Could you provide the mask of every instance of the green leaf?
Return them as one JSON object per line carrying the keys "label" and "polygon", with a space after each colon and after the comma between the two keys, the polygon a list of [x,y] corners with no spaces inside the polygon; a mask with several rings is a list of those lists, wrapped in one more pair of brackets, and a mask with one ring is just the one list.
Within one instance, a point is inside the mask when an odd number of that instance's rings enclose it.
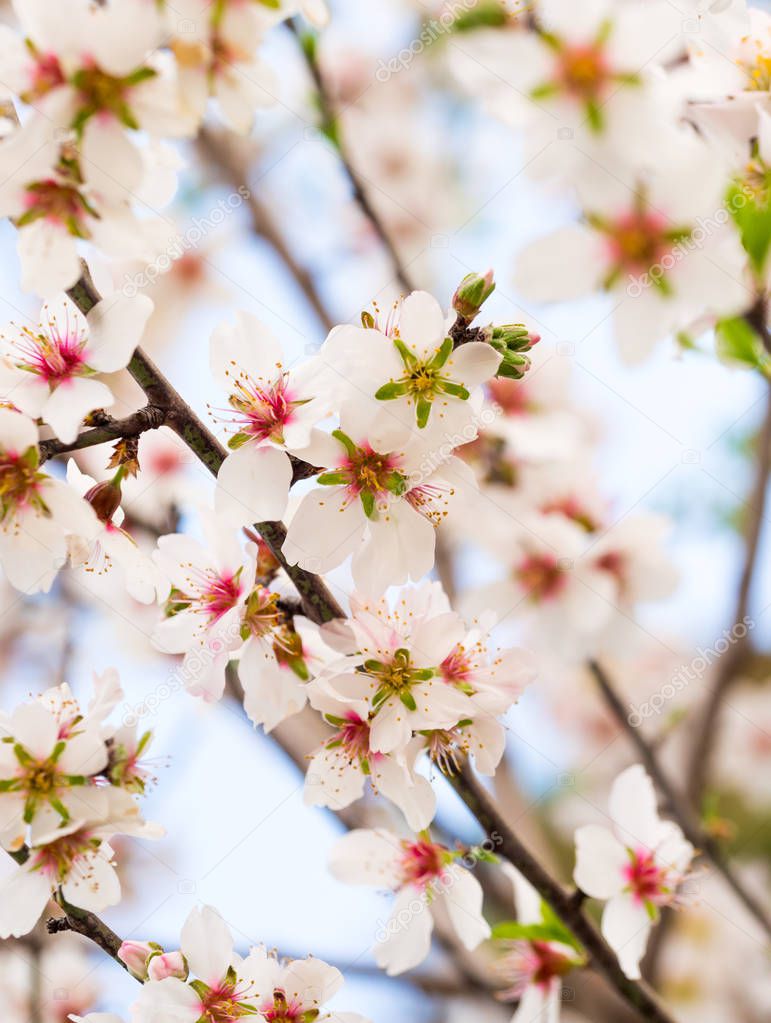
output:
{"label": "green leaf", "polygon": [[749,257],[753,269],[759,274],[763,271],[771,245],[771,200],[760,201],[738,182],[730,187],[727,198],[728,209],[737,227],[742,244]]}
{"label": "green leaf", "polygon": [[717,353],[720,358],[729,362],[741,364],[757,370],[767,375],[771,366],[771,360],[754,328],[742,317],[733,317],[718,322],[715,332]]}

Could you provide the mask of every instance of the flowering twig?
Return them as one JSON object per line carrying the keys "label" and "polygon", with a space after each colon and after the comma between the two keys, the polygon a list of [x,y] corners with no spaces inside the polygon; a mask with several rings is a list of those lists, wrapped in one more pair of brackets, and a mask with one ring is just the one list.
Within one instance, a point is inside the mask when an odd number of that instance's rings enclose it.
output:
{"label": "flowering twig", "polygon": [[[129,363],[128,370],[147,396],[149,404],[165,410],[164,423],[172,429],[216,478],[227,452],[146,354],[138,347]],[[344,616],[342,609],[319,577],[286,562],[281,550],[287,532],[282,522],[262,522],[254,526],[285,569],[300,594],[308,617],[318,622]],[[85,316],[101,299],[84,262],[82,276],[67,294]]]}
{"label": "flowering twig", "polygon": [[582,909],[583,893],[570,892],[555,880],[520,841],[499,812],[491,797],[480,783],[467,763],[450,782],[487,834],[496,837],[496,849],[517,868],[555,912],[581,943],[589,956],[589,964],[604,976],[627,1003],[636,1010],[642,1018],[660,1023],[674,1023],[673,1019],[662,1005],[652,990],[643,982],[630,980],[623,972],[614,953]]}
{"label": "flowering twig", "polygon": [[338,117],[317,58],[315,37],[305,31],[292,19],[287,22],[288,27],[296,36],[315,86],[321,118],[321,130],[337,151],[343,168],[352,190],[354,200],[370,223],[386,251],[392,264],[395,277],[401,287],[408,292],[415,290],[415,286],[382,220],[370,201],[365,185],[351,158],[341,132]]}
{"label": "flowering twig", "polygon": [[726,859],[718,841],[701,827],[694,811],[688,802],[676,789],[664,771],[654,750],[642,733],[640,728],[632,724],[621,700],[604,668],[596,660],[590,660],[588,666],[609,709],[634,746],[648,773],[665,799],[669,810],[677,821],[689,842],[707,856],[735,894],[771,938],[771,917],[757,898],[747,890],[730,863]]}
{"label": "flowering twig", "polygon": [[[707,781],[710,760],[718,735],[719,719],[725,696],[736,678],[751,647],[746,629],[742,632],[737,631],[736,641],[723,657],[706,700],[691,749],[687,773],[689,795],[695,807],[699,807]],[[743,567],[739,583],[733,621],[735,627],[742,624],[748,612],[750,596],[756,572],[760,539],[765,516],[767,490],[771,473],[771,385],[768,385],[764,419],[757,438],[757,457],[754,483],[747,501],[748,516],[745,532],[745,550]]]}

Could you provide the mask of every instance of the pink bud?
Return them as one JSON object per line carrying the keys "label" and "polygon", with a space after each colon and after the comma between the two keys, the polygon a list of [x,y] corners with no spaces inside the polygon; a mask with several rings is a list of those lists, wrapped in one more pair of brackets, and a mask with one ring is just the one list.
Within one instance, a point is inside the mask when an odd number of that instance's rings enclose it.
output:
{"label": "pink bud", "polygon": [[147,968],[149,980],[158,981],[172,977],[185,981],[188,975],[188,968],[184,957],[180,951],[158,954],[150,960]]}
{"label": "pink bud", "polygon": [[117,958],[124,963],[130,973],[138,980],[143,981],[148,977],[147,963],[148,957],[159,947],[148,942],[124,941],[117,953]]}

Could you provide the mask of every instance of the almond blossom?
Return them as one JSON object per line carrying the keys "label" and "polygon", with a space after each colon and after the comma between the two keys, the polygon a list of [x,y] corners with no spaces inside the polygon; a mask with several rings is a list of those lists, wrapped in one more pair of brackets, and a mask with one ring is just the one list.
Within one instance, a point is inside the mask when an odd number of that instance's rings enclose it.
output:
{"label": "almond blossom", "polygon": [[462,862],[462,852],[450,850],[426,836],[411,840],[402,840],[394,833],[382,828],[374,830],[353,830],[337,842],[330,857],[330,869],[336,878],[350,884],[390,889],[396,896],[390,918],[380,930],[374,950],[376,963],[391,976],[402,973],[420,964],[429,954],[434,912],[441,907],[448,915],[453,928],[465,948],[473,949],[490,936],[490,928],[482,914],[483,889]]}
{"label": "almond blossom", "polygon": [[454,456],[439,455],[407,439],[403,425],[390,423],[367,435],[358,425],[358,415],[349,409],[341,416],[341,427],[330,435],[318,434],[302,455],[305,459],[326,469],[316,480],[319,485],[304,496],[290,521],[283,552],[288,562],[318,573],[328,572],[352,555],[351,569],[357,589],[379,595],[387,586],[421,578],[434,564],[435,530],[463,499],[472,500],[476,489],[470,470]]}
{"label": "almond blossom", "polygon": [[303,451],[310,442],[313,427],[328,414],[328,409],[315,384],[308,364],[295,370],[284,367],[281,348],[273,336],[252,314],[238,313],[236,325],[223,324],[212,335],[210,350],[211,373],[227,393],[229,408],[214,413],[227,424],[231,434],[227,445],[233,450],[218,472],[215,508],[223,520],[237,527],[261,521],[280,519],[283,515],[292,478],[292,467],[287,451]]}
{"label": "almond blossom", "polygon": [[632,979],[640,976],[639,964],[644,954],[652,924],[657,920],[659,908],[676,903],[679,887],[684,880],[695,851],[676,823],[659,819],[653,785],[642,765],[633,765],[618,776],[611,790],[609,807],[612,829],[590,824],[576,831],[576,860],[574,879],[578,887],[591,897],[606,900],[602,921],[602,933],[615,952],[626,975]]}
{"label": "almond blossom", "polygon": [[139,808],[129,794],[115,788],[101,788],[90,791],[86,814],[45,834],[39,834],[30,845],[25,861],[0,883],[0,937],[21,936],[32,929],[51,898],[60,891],[64,901],[92,913],[117,904],[121,896],[121,888],[108,839],[119,833],[141,838],[157,839],[163,835],[163,829],[144,821],[139,815]]}
{"label": "almond blossom", "polygon": [[340,326],[331,333],[321,352],[321,357],[338,375],[337,385],[341,398],[366,403],[369,420],[394,418],[411,428],[426,429],[430,438],[459,438],[455,443],[472,440],[475,433],[473,426],[474,412],[479,403],[470,400],[481,384],[494,377],[502,357],[491,345],[481,341],[467,342],[455,348],[441,307],[430,294],[417,291],[408,296],[392,311],[384,328],[378,329],[373,318],[362,327]]}
{"label": "almond blossom", "polygon": [[[506,942],[503,955],[495,964],[495,975],[511,985],[497,996],[505,1000],[516,1000],[519,1004],[510,1023],[558,1023],[562,993],[562,978],[573,969],[584,964],[584,958],[573,944],[547,938],[542,934],[536,938],[537,929],[545,930],[543,903],[538,893],[522,874],[509,863],[502,863],[502,870],[511,881],[514,889],[518,925],[513,930],[520,935],[510,943]],[[506,923],[496,930],[505,933]],[[551,927],[559,931],[551,920]]]}
{"label": "almond blossom", "polygon": [[43,419],[66,444],[74,441],[84,417],[94,409],[111,406],[115,400],[109,387],[96,377],[101,373],[112,373],[125,368],[141,339],[145,324],[153,309],[152,301],[142,295],[129,298],[116,294],[98,302],[85,317],[70,300],[64,297],[43,307],[41,323],[36,327],[9,325],[0,337],[0,397],[31,417]]}
{"label": "almond blossom", "polygon": [[97,519],[91,507],[66,484],[47,475],[39,470],[38,430],[32,421],[20,413],[7,408],[0,408],[0,561],[11,585],[27,593],[47,591],[67,558],[67,537],[73,535],[87,539],[96,536],[98,528]]}
{"label": "almond blossom", "polygon": [[[232,934],[219,913],[210,906],[192,909],[181,931],[181,952],[192,979],[171,974],[159,980],[151,979],[144,984],[133,1008],[133,1023],[161,1023],[172,1018],[179,1023],[195,1023],[202,1018],[213,1023],[224,1023],[248,1015],[267,1021],[283,1019],[328,1021],[332,1023],[368,1023],[363,1017],[353,1013],[323,1013],[322,1006],[342,987],[343,977],[337,969],[311,957],[299,960],[281,961],[261,947],[253,948],[244,959],[234,951]],[[158,960],[154,955],[147,964],[151,971]]]}

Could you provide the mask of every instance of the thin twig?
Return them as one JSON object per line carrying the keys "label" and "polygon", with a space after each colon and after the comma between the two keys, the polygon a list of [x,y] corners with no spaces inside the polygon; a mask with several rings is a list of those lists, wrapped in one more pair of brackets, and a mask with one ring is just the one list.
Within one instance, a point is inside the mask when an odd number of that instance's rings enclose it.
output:
{"label": "thin twig", "polygon": [[294,19],[289,19],[287,25],[297,39],[315,86],[321,118],[321,129],[338,153],[342,167],[350,184],[354,199],[364,215],[368,219],[390,259],[395,276],[402,288],[409,292],[416,290],[416,286],[404,264],[380,216],[372,205],[363,180],[356,168],[340,129],[339,119],[316,54],[315,37],[309,36]]}
{"label": "thin twig", "polygon": [[695,731],[686,774],[688,781],[688,794],[694,806],[699,809],[708,778],[710,762],[718,736],[719,720],[725,697],[739,673],[751,648],[745,620],[748,615],[751,592],[756,573],[760,540],[765,517],[766,499],[771,467],[771,384],[767,384],[765,415],[757,440],[757,457],[754,483],[747,501],[748,517],[745,534],[744,559],[733,618],[734,642],[722,658]]}
{"label": "thin twig", "polygon": [[590,660],[588,666],[609,709],[636,749],[648,773],[665,800],[669,811],[679,824],[685,836],[693,846],[707,856],[735,894],[771,938],[771,917],[756,896],[745,888],[743,881],[738,877],[715,838],[703,829],[691,805],[685,797],[679,793],[664,771],[655,752],[642,733],[641,729],[632,725],[623,703],[604,668],[596,660]]}

